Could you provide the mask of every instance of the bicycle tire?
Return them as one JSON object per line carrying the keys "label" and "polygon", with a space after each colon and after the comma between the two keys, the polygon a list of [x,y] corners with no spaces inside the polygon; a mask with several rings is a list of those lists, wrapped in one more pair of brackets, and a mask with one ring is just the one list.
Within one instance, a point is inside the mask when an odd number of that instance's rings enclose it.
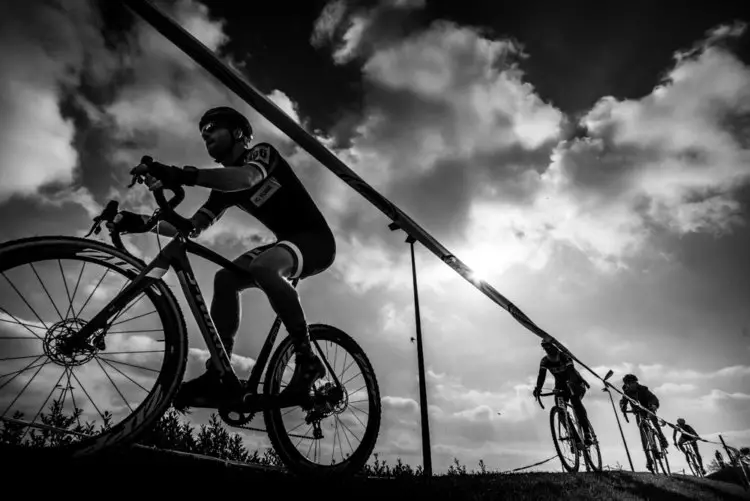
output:
{"label": "bicycle tire", "polygon": [[[380,429],[382,411],[379,388],[375,372],[365,353],[357,343],[347,334],[335,327],[323,324],[310,324],[309,331],[311,341],[331,341],[344,348],[349,355],[353,357],[362,372],[367,388],[367,398],[370,411],[368,421],[360,444],[355,451],[340,463],[324,466],[309,460],[300,453],[292,442],[283,422],[285,409],[272,408],[264,410],[264,418],[268,435],[275,451],[290,471],[298,475],[330,476],[351,475],[360,472],[369,458],[376,444]],[[282,376],[293,350],[291,337],[287,336],[279,345],[270,361],[264,384],[264,393],[274,395],[280,392]]]}
{"label": "bicycle tire", "polygon": [[685,456],[687,460],[688,468],[689,466],[690,470],[694,476],[699,477],[701,476],[695,461],[695,456],[693,456],[693,451],[688,451],[690,452],[685,452]]}
{"label": "bicycle tire", "polygon": [[[647,425],[645,425],[642,421],[639,425],[640,429],[640,433],[645,437],[645,442],[644,453],[646,457],[647,461],[647,468],[652,474],[658,474],[658,471],[656,463],[656,458],[653,452],[654,451],[653,438]],[[652,468],[648,468],[649,463]]]}
{"label": "bicycle tire", "polygon": [[[164,345],[164,357],[153,388],[138,406],[121,421],[99,435],[55,448],[40,448],[24,445],[0,444],[0,455],[39,461],[86,457],[122,446],[132,444],[158,420],[167,409],[185,371],[187,352],[187,339],[184,319],[178,303],[168,286],[159,279],[145,291],[163,323]],[[0,273],[17,266],[49,260],[62,259],[88,262],[103,266],[120,274],[129,282],[145,267],[145,262],[103,242],[83,238],[64,236],[38,236],[11,241],[0,244]]]}
{"label": "bicycle tire", "polygon": [[[603,467],[602,464],[602,459],[598,440],[594,431],[593,426],[589,422],[589,428],[591,435],[594,439],[594,443],[589,446],[584,445],[583,453],[586,463],[593,471],[597,472],[601,472]],[[596,462],[592,457],[591,451],[595,449],[596,455]]]}
{"label": "bicycle tire", "polygon": [[550,410],[550,425],[554,445],[562,465],[565,470],[572,473],[578,471],[580,466],[580,459],[581,451],[577,448],[575,436],[571,435],[570,439],[571,449],[573,450],[575,459],[572,465],[568,463],[564,456],[561,448],[560,439],[557,433],[555,425],[555,419],[557,418],[559,423],[563,423],[563,419],[567,422],[568,434],[572,430],[574,435],[576,433],[572,425],[572,420],[568,412],[563,410],[556,406]]}
{"label": "bicycle tire", "polygon": [[665,449],[662,448],[660,442],[656,436],[655,431],[650,427],[646,427],[649,431],[649,442],[654,468],[654,474],[658,474],[660,469],[663,474],[667,476],[670,476],[668,461]]}

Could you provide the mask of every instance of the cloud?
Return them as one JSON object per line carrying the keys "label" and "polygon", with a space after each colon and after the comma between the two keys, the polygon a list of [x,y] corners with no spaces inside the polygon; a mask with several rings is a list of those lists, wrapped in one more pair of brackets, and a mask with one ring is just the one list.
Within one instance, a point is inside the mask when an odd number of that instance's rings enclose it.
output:
{"label": "cloud", "polygon": [[[256,361],[252,358],[238,355],[233,353],[231,357],[231,361],[235,371],[240,372],[248,371],[255,365]],[[196,348],[189,348],[189,355],[191,360],[200,362],[202,368],[205,368],[205,364],[211,356],[208,350]]]}
{"label": "cloud", "polygon": [[666,394],[685,393],[689,393],[695,391],[698,387],[694,384],[687,384],[665,383],[655,388],[655,393]]}
{"label": "cloud", "polygon": [[[743,225],[736,191],[750,180],[750,150],[745,139],[750,122],[750,70],[721,42],[744,34],[744,26],[717,27],[693,50],[676,52],[674,66],[648,96],[627,101],[605,96],[576,123],[540,98],[517,63],[526,56],[521,43],[511,39],[493,39],[476,30],[436,21],[431,26],[406,33],[388,33],[359,52],[367,90],[365,114],[350,147],[336,152],[352,168],[488,281],[497,280],[514,265],[540,271],[567,248],[582,254],[602,274],[627,269],[634,259],[661,252],[653,246],[658,235],[700,232],[719,236]],[[382,272],[395,261],[387,246],[371,243],[368,267],[351,264],[347,271],[363,289],[388,284],[409,265]],[[374,235],[381,221],[350,205],[343,233]],[[355,26],[366,26],[377,17],[368,10],[356,15],[337,13],[337,28],[326,32],[335,39],[348,15],[350,19],[348,53],[368,44],[354,41]],[[421,274],[427,283],[439,283],[454,275],[438,263]],[[575,124],[587,133],[568,140],[568,130]]]}
{"label": "cloud", "polygon": [[80,82],[84,75],[94,79],[111,67],[114,62],[105,49],[98,31],[101,23],[96,12],[88,2],[61,1],[40,3],[24,2],[8,5],[0,24],[0,111],[3,117],[0,138],[0,204],[7,201],[11,196],[34,197],[42,187],[67,186],[79,180],[79,156],[73,144],[76,131],[72,119],[61,112],[61,103]]}
{"label": "cloud", "polygon": [[310,42],[316,48],[331,46],[333,50],[333,59],[338,64],[346,64],[357,58],[366,58],[373,52],[404,36],[413,27],[412,14],[425,6],[424,0],[386,0],[373,7],[369,6],[369,2],[344,2],[340,0],[335,0],[328,3],[321,12],[315,23]]}
{"label": "cloud", "polygon": [[[350,146],[335,152],[371,185],[403,209],[428,231],[461,255],[470,254],[478,266],[496,263],[498,273],[519,262],[543,263],[551,249],[532,237],[522,241],[517,225],[524,208],[518,206],[538,189],[538,173],[549,163],[549,156],[560,135],[564,119],[559,110],[543,102],[523,76],[515,61],[523,56],[521,47],[512,40],[494,40],[473,29],[437,21],[428,27],[408,34],[388,36],[388,44],[374,46],[363,59],[362,68],[368,87],[364,117]],[[349,236],[341,257],[356,260],[360,252],[357,242],[368,241],[368,256],[385,267],[393,265],[392,243],[380,245],[364,234],[373,235],[383,220],[371,217],[367,207],[345,197],[338,197],[348,209],[338,228]],[[348,265],[345,275],[366,288],[391,282],[401,272],[382,273],[381,266]],[[518,242],[517,249],[498,248],[498,241]],[[432,269],[425,275],[428,282],[442,281],[444,277],[432,278]],[[345,250],[349,244],[357,246],[351,254]]]}

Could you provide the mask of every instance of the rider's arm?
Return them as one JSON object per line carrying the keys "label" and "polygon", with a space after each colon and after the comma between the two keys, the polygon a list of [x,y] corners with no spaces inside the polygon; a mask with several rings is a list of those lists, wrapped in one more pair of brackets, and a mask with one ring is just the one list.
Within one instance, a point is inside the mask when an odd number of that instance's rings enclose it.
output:
{"label": "rider's arm", "polygon": [[624,396],[622,396],[619,402],[620,407],[622,411],[625,411],[626,408],[628,403],[628,399]]}
{"label": "rider's arm", "polygon": [[673,443],[676,443],[676,438],[678,429],[676,426],[673,430]]}
{"label": "rider's arm", "polygon": [[547,370],[543,364],[540,364],[537,380],[535,389],[541,389],[542,385],[543,385],[546,378],[546,374]]}
{"label": "rider's arm", "polygon": [[263,181],[265,177],[265,170],[255,163],[249,163],[245,165],[236,167],[225,167],[205,169],[199,169],[197,174],[196,185],[224,192],[229,192],[245,190],[253,187]]}
{"label": "rider's arm", "polygon": [[[212,191],[207,200],[194,214],[190,219],[194,229],[189,236],[196,237],[222,215],[226,208],[218,191]],[[173,237],[178,233],[174,226],[166,221],[161,220],[148,231],[167,237]],[[141,216],[145,222],[150,217],[145,215]]]}

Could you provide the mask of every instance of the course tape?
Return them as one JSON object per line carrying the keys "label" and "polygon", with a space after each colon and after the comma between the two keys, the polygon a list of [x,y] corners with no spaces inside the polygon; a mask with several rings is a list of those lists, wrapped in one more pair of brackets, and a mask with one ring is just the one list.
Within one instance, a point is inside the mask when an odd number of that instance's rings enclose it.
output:
{"label": "course tape", "polygon": [[558,457],[557,455],[556,455],[551,456],[551,457],[537,463],[507,471],[503,472],[504,473],[511,473],[523,470],[546,463]]}

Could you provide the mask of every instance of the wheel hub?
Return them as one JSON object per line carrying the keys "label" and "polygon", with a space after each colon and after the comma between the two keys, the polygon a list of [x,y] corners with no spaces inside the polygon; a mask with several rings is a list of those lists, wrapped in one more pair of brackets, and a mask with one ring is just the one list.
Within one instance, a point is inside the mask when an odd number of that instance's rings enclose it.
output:
{"label": "wheel hub", "polygon": [[[98,352],[101,348],[92,345],[86,342],[75,342],[74,336],[82,327],[86,325],[85,321],[79,318],[69,318],[56,323],[47,332],[43,342],[43,346],[45,354],[58,365],[67,366],[80,366],[90,361]],[[101,343],[94,343],[98,345]]]}
{"label": "wheel hub", "polygon": [[313,399],[314,403],[312,410],[308,414],[306,421],[309,423],[314,421],[318,421],[334,414],[340,414],[348,407],[348,395],[345,389],[337,387],[333,382],[327,382],[315,390],[315,394]]}

